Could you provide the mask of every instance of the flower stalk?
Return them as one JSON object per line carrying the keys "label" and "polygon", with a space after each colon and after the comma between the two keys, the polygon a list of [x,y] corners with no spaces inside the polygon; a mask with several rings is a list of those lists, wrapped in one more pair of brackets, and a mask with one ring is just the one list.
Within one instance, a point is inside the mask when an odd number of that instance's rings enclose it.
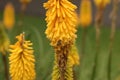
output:
{"label": "flower stalk", "polygon": [[110,1],[111,0],[94,0],[94,2],[97,8],[97,10],[95,18],[95,22],[96,36],[96,47],[95,60],[95,64],[93,70],[94,69],[93,71],[92,80],[94,79],[96,73],[96,69],[97,65],[96,64],[97,64],[98,54],[100,54],[100,39],[101,31],[100,30],[102,29],[100,29],[102,21],[104,10],[108,3],[109,5]]}
{"label": "flower stalk", "polygon": [[95,69],[93,71],[92,80],[94,79],[96,72],[97,63],[98,55],[100,52],[100,29],[103,15],[104,10],[102,9],[98,9],[97,13],[96,14],[95,24],[96,34],[96,47],[95,60],[95,64],[93,69]]}
{"label": "flower stalk", "polygon": [[20,16],[22,21],[23,18],[28,5],[32,0],[19,0],[19,1],[21,4],[21,15]]}
{"label": "flower stalk", "polygon": [[[4,66],[5,76],[6,80],[9,80],[9,76],[8,67],[7,63],[8,65],[7,60],[7,59],[6,55],[2,55],[2,58]],[[7,54],[5,52],[2,54]]]}
{"label": "flower stalk", "polygon": [[109,52],[109,56],[108,69],[108,79],[111,80],[111,67],[112,55],[114,42],[115,37],[116,25],[117,16],[118,8],[119,0],[113,0],[113,9],[111,13],[110,17],[112,21],[111,31],[110,38]]}
{"label": "flower stalk", "polygon": [[0,52],[2,52],[4,56],[5,54],[6,56],[5,51],[8,51],[9,44],[10,42],[6,33],[2,24],[0,24]]}
{"label": "flower stalk", "polygon": [[[67,78],[67,74],[66,71],[68,68],[67,69],[68,64],[67,66],[68,62],[66,61],[68,61],[68,57],[70,46],[71,45],[64,45],[66,46],[61,46],[60,48],[60,46],[55,48],[56,56],[56,60],[58,67],[59,71],[60,75],[59,73],[60,77],[57,77],[59,78],[55,80],[66,80],[67,79],[68,80],[70,78]],[[72,74],[70,77],[71,79],[69,80],[72,80]],[[72,70],[72,67],[71,68]],[[69,75],[69,72],[68,73]]]}
{"label": "flower stalk", "polygon": [[5,76],[6,80],[9,80],[9,76],[7,63],[6,52],[7,50],[8,52],[9,43],[10,43],[6,33],[5,32],[3,25],[0,23],[0,51],[2,54],[2,58],[4,66]]}
{"label": "flower stalk", "polygon": [[[67,48],[66,46],[66,48],[62,48],[62,49],[66,49],[66,50],[63,51],[69,51],[68,57],[64,55],[61,55],[60,52],[56,53],[55,55],[55,59],[53,71],[52,76],[52,80],[76,80],[75,73],[73,69],[75,65],[79,65],[79,57],[76,46],[74,45],[72,45],[71,48],[71,50],[67,50]],[[60,49],[59,51],[61,51]],[[58,60],[59,59],[61,60]]]}

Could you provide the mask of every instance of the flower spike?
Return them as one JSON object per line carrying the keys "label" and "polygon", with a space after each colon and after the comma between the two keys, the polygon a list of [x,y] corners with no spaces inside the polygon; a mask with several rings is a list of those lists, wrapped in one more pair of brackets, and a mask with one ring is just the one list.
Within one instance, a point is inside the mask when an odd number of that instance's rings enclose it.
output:
{"label": "flower spike", "polygon": [[21,34],[15,37],[19,40],[13,45],[10,45],[10,50],[9,50],[11,53],[9,58],[10,70],[9,68],[10,72],[10,75],[12,80],[35,80],[35,74],[36,76],[35,69],[35,59],[33,53],[34,51],[32,47],[31,48],[32,44],[30,41],[25,41],[24,37],[24,33]]}

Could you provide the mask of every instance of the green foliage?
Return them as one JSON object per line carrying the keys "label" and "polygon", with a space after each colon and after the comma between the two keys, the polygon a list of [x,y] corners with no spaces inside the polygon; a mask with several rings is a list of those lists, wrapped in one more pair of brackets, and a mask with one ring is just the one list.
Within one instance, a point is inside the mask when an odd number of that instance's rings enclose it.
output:
{"label": "green foliage", "polygon": [[[46,24],[44,20],[44,18],[37,18],[29,17],[25,17],[23,21],[23,25],[20,26],[19,23],[19,19],[18,17],[17,22],[13,29],[13,30],[8,32],[11,42],[12,45],[15,41],[15,36],[19,34],[24,31],[26,35],[25,37],[27,40],[31,40],[33,43],[33,47],[35,51],[36,65],[36,70],[37,76],[36,80],[51,80],[51,75],[53,68],[54,57],[54,53],[53,49],[50,45],[50,43],[47,39],[45,34],[44,33],[44,32],[46,28]],[[87,36],[86,45],[85,54],[79,54],[81,55],[81,59],[80,66],[75,67],[76,75],[77,80],[91,80],[92,74],[93,74],[93,70],[95,63],[94,64],[95,56],[95,30],[93,26],[92,26],[90,27],[89,27]],[[101,51],[99,55],[98,53],[97,66],[95,76],[95,80],[107,80],[107,76],[108,60],[108,54],[110,30],[110,28],[103,27],[101,31],[102,31],[101,40]],[[119,78],[120,74],[120,56],[119,51],[120,53],[120,49],[119,42],[120,44],[120,39],[119,34],[120,36],[120,30],[118,29],[117,28],[115,39],[114,47],[113,51],[112,58],[111,76],[112,80]],[[82,29],[80,28],[78,28],[78,32],[77,33],[78,37],[76,41],[76,44],[78,48],[78,52],[80,53],[81,49]],[[4,80],[4,67],[2,62],[1,55],[0,56],[0,80]]]}

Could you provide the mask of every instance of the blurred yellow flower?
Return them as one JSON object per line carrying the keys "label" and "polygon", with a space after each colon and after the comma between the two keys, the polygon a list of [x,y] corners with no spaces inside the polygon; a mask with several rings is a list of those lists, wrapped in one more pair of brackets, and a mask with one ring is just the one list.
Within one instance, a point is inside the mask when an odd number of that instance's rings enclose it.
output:
{"label": "blurred yellow flower", "polygon": [[110,3],[110,0],[94,0],[95,5],[100,8],[102,8],[106,7],[106,5]]}
{"label": "blurred yellow flower", "polygon": [[68,58],[71,62],[71,63],[74,67],[74,65],[79,65],[80,64],[79,61],[80,60],[79,57],[78,51],[75,45],[72,45],[72,49],[71,49],[69,54],[67,55],[69,55]]}
{"label": "blurred yellow flower", "polygon": [[28,4],[33,0],[18,0],[20,1],[20,3],[24,4]]}
{"label": "blurred yellow flower", "polygon": [[61,41],[62,44],[69,44],[69,43],[74,41],[76,37],[76,30],[77,18],[75,10],[77,7],[73,4],[67,0],[48,0],[48,2],[44,3],[44,6],[46,10],[47,8],[46,16],[47,28],[45,32],[47,36],[48,39],[50,39],[51,43],[52,46],[56,46],[59,41]]}
{"label": "blurred yellow flower", "polygon": [[10,43],[6,33],[5,32],[4,28],[2,24],[0,24],[0,52],[2,52],[5,56],[5,51],[7,51],[9,46],[9,42]]}
{"label": "blurred yellow flower", "polygon": [[15,22],[15,14],[14,7],[11,3],[7,3],[7,5],[5,7],[3,19],[3,22],[6,28],[9,29],[10,29],[14,26]]}
{"label": "blurred yellow flower", "polygon": [[14,45],[10,45],[10,49],[11,47],[10,51],[11,53],[9,58],[10,70],[9,68],[10,72],[11,80],[35,80],[36,73],[35,72],[35,59],[33,53],[34,51],[32,47],[29,47],[33,45],[32,44],[30,41],[25,41],[24,38],[24,34],[21,34],[15,38],[19,39],[18,40]]}
{"label": "blurred yellow flower", "polygon": [[92,21],[92,10],[90,9],[92,9],[90,0],[83,0],[81,1],[80,10],[80,15],[78,16],[80,16],[79,20],[82,27],[86,27],[90,25]]}

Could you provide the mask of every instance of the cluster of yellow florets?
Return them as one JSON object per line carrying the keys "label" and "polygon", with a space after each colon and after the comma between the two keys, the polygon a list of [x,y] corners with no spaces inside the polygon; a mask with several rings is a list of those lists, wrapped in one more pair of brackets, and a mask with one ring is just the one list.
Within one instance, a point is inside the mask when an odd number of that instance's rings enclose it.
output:
{"label": "cluster of yellow florets", "polygon": [[76,37],[75,32],[76,34],[76,27],[77,19],[76,15],[75,10],[77,7],[67,0],[49,0],[48,2],[44,4],[45,9],[47,9],[46,16],[47,28],[45,34],[46,32],[47,38],[49,38],[50,39],[52,46],[56,46],[59,41],[63,42],[62,43],[62,44],[66,44],[70,42],[73,42],[74,41]]}
{"label": "cluster of yellow florets", "polygon": [[79,65],[80,63],[80,59],[78,51],[76,46],[74,45],[73,44],[69,54],[68,55],[68,59],[71,63],[72,66]]}
{"label": "cluster of yellow florets", "polygon": [[35,80],[35,74],[36,76],[35,71],[35,61],[33,53],[33,48],[29,46],[32,46],[32,43],[29,41],[24,41],[24,34],[21,34],[15,38],[19,39],[18,40],[15,44],[10,46],[11,49],[10,50],[11,53],[9,59],[10,63],[9,61],[10,67],[10,75],[12,80]]}

